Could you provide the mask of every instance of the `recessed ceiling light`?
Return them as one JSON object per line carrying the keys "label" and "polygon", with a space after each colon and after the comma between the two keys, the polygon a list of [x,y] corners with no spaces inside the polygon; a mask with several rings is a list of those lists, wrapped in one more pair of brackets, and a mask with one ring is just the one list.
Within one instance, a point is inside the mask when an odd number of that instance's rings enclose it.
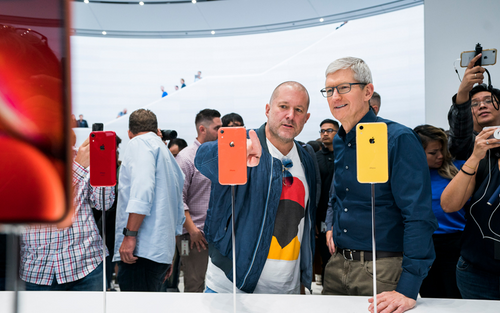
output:
{"label": "recessed ceiling light", "polygon": [[211,34],[214,35],[215,33],[215,31],[211,31]]}
{"label": "recessed ceiling light", "polygon": [[106,31],[102,31],[102,34],[105,35],[108,33]]}
{"label": "recessed ceiling light", "polygon": [[320,18],[319,21],[322,22],[325,20],[322,18]]}
{"label": "recessed ceiling light", "polygon": [[88,4],[89,2],[89,0],[84,0],[84,3]]}
{"label": "recessed ceiling light", "polygon": [[138,3],[142,6],[144,5],[144,2],[142,1]]}
{"label": "recessed ceiling light", "polygon": [[196,0],[192,0],[192,3],[196,3],[197,1]]}

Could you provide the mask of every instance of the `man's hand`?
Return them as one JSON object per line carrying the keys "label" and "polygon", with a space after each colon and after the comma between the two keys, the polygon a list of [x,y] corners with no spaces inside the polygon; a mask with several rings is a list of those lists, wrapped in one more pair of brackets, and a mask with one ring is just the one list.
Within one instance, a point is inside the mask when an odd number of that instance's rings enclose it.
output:
{"label": "man's hand", "polygon": [[79,148],[76,156],[75,161],[83,167],[86,168],[89,166],[90,162],[90,155],[89,138],[87,138]]}
{"label": "man's hand", "polygon": [[456,100],[457,105],[463,104],[469,100],[469,92],[473,89],[474,84],[478,83],[479,84],[483,83],[485,69],[483,67],[479,66],[474,67],[475,62],[483,55],[479,54],[471,60],[466,69],[461,83],[458,90]]}
{"label": "man's hand", "polygon": [[138,258],[133,255],[136,245],[136,237],[130,236],[124,236],[123,242],[122,243],[119,249],[120,256],[122,261],[125,263],[130,264],[134,264]]}
{"label": "man's hand", "polygon": [[163,283],[165,283],[169,278],[172,275],[173,271],[173,264],[171,264],[171,265],[167,271],[167,272],[164,278]]}
{"label": "man's hand", "polygon": [[[416,304],[416,300],[407,297],[398,292],[394,291],[388,292],[383,292],[377,295],[377,313],[389,313],[393,312],[398,313],[402,313],[413,308]],[[374,312],[373,297],[368,300],[371,303],[367,309],[372,313]]]}
{"label": "man's hand", "polygon": [[333,237],[332,230],[330,230],[326,232],[326,243],[328,247],[331,254],[333,255],[335,253],[336,249],[333,239]]}
{"label": "man's hand", "polygon": [[190,241],[191,239],[190,248],[193,249],[195,245],[199,253],[202,249],[205,250],[207,249],[207,244],[208,244],[205,238],[203,233],[197,228],[196,227],[194,231],[189,233],[190,235]]}
{"label": "man's hand", "polygon": [[262,147],[260,143],[259,139],[255,131],[250,129],[249,134],[250,139],[247,139],[247,166],[250,167],[254,167],[258,165],[262,154]]}

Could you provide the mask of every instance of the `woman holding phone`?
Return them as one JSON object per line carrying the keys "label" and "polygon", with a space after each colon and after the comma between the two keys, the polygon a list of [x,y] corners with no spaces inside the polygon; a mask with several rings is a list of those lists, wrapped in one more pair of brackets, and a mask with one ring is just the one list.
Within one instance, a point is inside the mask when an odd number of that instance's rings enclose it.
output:
{"label": "woman holding phone", "polygon": [[500,140],[493,138],[495,127],[481,131],[475,140],[473,153],[464,164],[459,172],[445,189],[441,198],[441,205],[445,212],[455,212],[461,209],[466,203],[468,198],[472,197],[470,204],[466,206],[466,215],[467,221],[462,240],[461,255],[457,265],[457,283],[463,298],[468,299],[500,299],[500,212],[499,208],[500,178],[500,160],[492,150],[500,146]]}

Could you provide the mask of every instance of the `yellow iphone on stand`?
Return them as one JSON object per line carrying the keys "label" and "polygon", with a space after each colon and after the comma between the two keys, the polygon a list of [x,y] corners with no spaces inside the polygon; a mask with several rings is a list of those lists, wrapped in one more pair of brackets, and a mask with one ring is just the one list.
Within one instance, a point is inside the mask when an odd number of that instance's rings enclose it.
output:
{"label": "yellow iphone on stand", "polygon": [[356,144],[357,148],[356,152],[357,160],[357,178],[360,183],[384,183],[388,181],[388,154],[387,131],[387,125],[384,123],[377,122],[379,123],[359,123],[356,127]]}

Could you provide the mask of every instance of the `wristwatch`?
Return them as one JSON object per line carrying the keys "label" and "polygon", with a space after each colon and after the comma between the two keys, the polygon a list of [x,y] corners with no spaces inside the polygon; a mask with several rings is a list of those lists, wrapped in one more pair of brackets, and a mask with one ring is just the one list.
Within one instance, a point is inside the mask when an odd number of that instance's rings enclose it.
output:
{"label": "wristwatch", "polygon": [[126,228],[124,228],[123,231],[123,235],[128,236],[136,237],[138,235],[138,231],[133,231],[129,230]]}

